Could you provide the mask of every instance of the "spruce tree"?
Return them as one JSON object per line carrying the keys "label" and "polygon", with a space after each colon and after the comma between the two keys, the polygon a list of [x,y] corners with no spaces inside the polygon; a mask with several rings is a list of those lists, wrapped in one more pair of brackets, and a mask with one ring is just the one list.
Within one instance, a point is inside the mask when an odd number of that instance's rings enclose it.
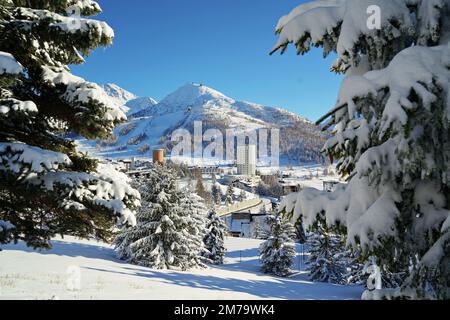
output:
{"label": "spruce tree", "polygon": [[203,181],[203,177],[201,173],[200,172],[197,176],[196,187],[195,192],[196,190],[197,195],[199,195],[202,199],[208,203],[211,203],[212,201],[212,197],[210,192],[208,192],[204,185]]}
{"label": "spruce tree", "polygon": [[292,224],[287,219],[280,215],[271,215],[267,217],[267,223],[270,229],[267,235],[267,240],[260,245],[260,256],[263,272],[283,277],[288,275],[290,273],[290,269],[294,262],[293,260],[296,256],[296,252],[294,240],[295,236],[295,230]]}
{"label": "spruce tree", "polygon": [[[348,284],[348,271],[350,261],[347,257],[345,246],[342,239],[343,238],[328,232],[324,232],[322,228],[320,233],[313,233],[308,236],[307,247],[310,254],[307,262],[310,279],[314,281],[325,282],[339,284]],[[362,268],[360,268],[360,272],[362,272]]]}
{"label": "spruce tree", "polygon": [[207,218],[206,233],[204,239],[205,247],[206,251],[205,256],[208,260],[215,264],[223,264],[224,257],[226,249],[225,248],[224,241],[227,230],[227,227],[223,220],[222,220],[213,209],[208,214]]}
{"label": "spruce tree", "polygon": [[254,222],[253,237],[255,239],[261,239],[263,235],[263,230],[262,230],[260,221],[257,218]]}
{"label": "spruce tree", "polygon": [[219,205],[220,205],[222,196],[222,193],[220,187],[216,184],[218,183],[213,183],[212,187],[211,188],[211,193],[214,204]]}
{"label": "spruce tree", "polygon": [[242,202],[246,200],[247,199],[247,195],[245,191],[246,190],[241,189],[239,196],[239,202]]}
{"label": "spruce tree", "polygon": [[112,129],[126,118],[121,106],[114,105],[99,86],[72,75],[68,66],[83,64],[85,56],[98,47],[110,45],[114,36],[113,30],[104,22],[83,18],[68,16],[68,11],[78,12],[85,18],[101,13],[99,5],[93,0],[78,1],[62,0],[32,1],[26,0],[0,0],[0,226],[0,243],[22,240],[34,248],[50,248],[50,238],[56,234],[69,234],[81,237],[94,237],[109,241],[115,216],[122,218],[122,222],[134,224],[134,210],[139,204],[139,193],[129,186],[127,177],[114,171],[110,166],[97,165],[97,161],[79,153],[74,142],[67,138],[67,133],[75,133],[89,139],[106,138],[112,133]]}
{"label": "spruce tree", "polygon": [[184,225],[180,225],[180,232],[182,232],[186,238],[185,259],[185,265],[181,268],[186,269],[196,267],[204,267],[202,256],[205,251],[203,241],[207,231],[206,227],[207,223],[207,210],[205,206],[203,198],[195,194],[184,192],[182,194],[180,209],[183,213],[184,217],[183,221]]}
{"label": "spruce tree", "polygon": [[203,240],[205,228],[204,207],[196,196],[188,192],[177,190],[175,171],[165,166],[155,165],[150,172],[149,177],[145,179],[139,189],[142,195],[142,206],[136,216],[137,220],[136,226],[124,228],[116,238],[115,245],[119,258],[132,263],[158,269],[178,269],[185,270],[203,265],[200,258],[203,247]]}
{"label": "spruce tree", "polygon": [[225,196],[225,204],[229,205],[234,204],[234,182],[230,182],[228,185]]}
{"label": "spruce tree", "polygon": [[319,120],[325,130],[331,128],[332,136],[323,147],[328,156],[339,160],[337,168],[340,174],[347,178],[348,184],[339,186],[332,194],[306,189],[295,197],[288,197],[282,207],[289,213],[293,213],[293,220],[300,219],[309,227],[318,219],[339,227],[345,234],[348,244],[361,251],[365,257],[375,255],[381,267],[396,273],[406,272],[409,276],[397,290],[367,291],[363,298],[450,298],[450,196],[450,128],[449,124],[450,84],[450,2],[446,0],[323,0],[300,5],[289,14],[281,18],[276,28],[279,39],[273,50],[284,52],[292,42],[300,55],[315,47],[323,47],[325,57],[332,52],[338,53],[331,70],[345,75],[336,104],[331,111]]}

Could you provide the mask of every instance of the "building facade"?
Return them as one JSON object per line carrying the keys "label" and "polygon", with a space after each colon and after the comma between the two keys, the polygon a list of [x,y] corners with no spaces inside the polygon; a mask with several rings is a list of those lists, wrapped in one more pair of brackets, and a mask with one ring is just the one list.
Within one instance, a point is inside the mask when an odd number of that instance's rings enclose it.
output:
{"label": "building facade", "polygon": [[238,175],[242,175],[253,176],[256,174],[256,156],[257,154],[256,145],[243,145],[237,147],[237,171]]}

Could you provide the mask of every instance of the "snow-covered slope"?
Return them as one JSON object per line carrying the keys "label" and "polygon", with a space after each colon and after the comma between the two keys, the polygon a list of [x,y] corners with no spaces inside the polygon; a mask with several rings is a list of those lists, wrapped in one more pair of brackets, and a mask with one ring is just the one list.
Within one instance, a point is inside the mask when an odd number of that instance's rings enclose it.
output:
{"label": "snow-covered slope", "polygon": [[108,95],[116,104],[125,106],[128,115],[141,111],[158,103],[156,100],[150,97],[139,97],[132,93],[122,88],[115,84],[109,83],[101,86]]}
{"label": "snow-covered slope", "polygon": [[122,103],[124,105],[130,100],[136,99],[138,97],[137,96],[130,92],[122,88],[117,85],[112,83],[108,83],[108,84],[101,85],[101,86],[108,95],[113,98],[118,102]]}
{"label": "snow-covered slope", "polygon": [[[186,129],[193,133],[194,121],[202,121],[203,131],[212,128],[219,129],[225,137],[225,129],[232,129],[239,132],[246,132],[262,128],[281,128],[280,147],[282,155],[288,155],[292,160],[309,161],[317,160],[321,148],[325,140],[319,128],[305,118],[283,109],[270,107],[248,102],[238,101],[204,85],[194,84],[187,84],[164,98],[159,104],[150,104],[137,112],[128,112],[129,122],[118,127],[115,131],[115,136],[111,141],[86,144],[87,143],[81,140],[83,147],[101,156],[111,157],[140,156],[144,149],[147,153],[149,148],[142,148],[147,145],[151,148],[157,146],[164,146],[170,149],[171,133],[180,128]],[[118,97],[123,95],[123,92],[110,90],[111,94]],[[130,101],[126,104],[130,107]]]}
{"label": "snow-covered slope", "polygon": [[[183,299],[208,300],[289,299],[360,299],[364,288],[357,286],[343,286],[324,283],[316,283],[309,281],[307,271],[303,270],[304,265],[296,263],[293,275],[288,278],[279,278],[260,273],[259,253],[258,247],[262,241],[252,239],[226,238],[225,245],[227,249],[224,265],[186,271],[155,270],[125,263],[117,259],[111,246],[93,241],[79,240],[66,235],[64,239],[58,238],[53,240],[53,249],[46,251],[34,251],[20,242],[16,245],[4,246],[0,256],[0,300],[9,299],[37,299],[41,300],[56,299],[149,299],[178,300]],[[302,252],[300,245],[297,245],[297,252]]]}

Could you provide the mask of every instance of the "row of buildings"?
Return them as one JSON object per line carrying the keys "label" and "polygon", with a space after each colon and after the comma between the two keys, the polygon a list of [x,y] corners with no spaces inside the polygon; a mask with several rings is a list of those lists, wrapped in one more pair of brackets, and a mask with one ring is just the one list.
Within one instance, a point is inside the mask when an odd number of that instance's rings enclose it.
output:
{"label": "row of buildings", "polygon": [[[254,237],[264,228],[266,215],[277,207],[280,200],[280,196],[274,198],[258,191],[258,187],[262,182],[268,186],[274,186],[273,181],[276,181],[277,188],[282,188],[282,194],[286,195],[293,192],[297,192],[307,187],[314,187],[328,191],[332,191],[338,182],[333,180],[316,179],[309,181],[305,178],[293,176],[287,171],[281,171],[276,168],[259,168],[257,171],[257,147],[254,145],[244,145],[237,148],[237,160],[234,165],[196,165],[188,166],[189,170],[200,172],[204,175],[211,177],[214,175],[219,179],[221,185],[228,185],[231,181],[235,187],[255,195],[257,199],[262,200],[257,204],[248,206],[242,210],[232,210],[223,216],[229,228],[230,235],[239,237]],[[154,149],[152,155],[152,159],[141,159],[121,160],[122,168],[131,175],[142,174],[151,167],[153,163],[163,163],[165,158],[163,149]]]}
{"label": "row of buildings", "polygon": [[[256,175],[257,151],[256,145],[244,145],[237,147],[237,158],[236,163],[237,175],[252,176]],[[135,158],[130,159],[118,160],[122,165],[123,171],[128,171],[137,169],[139,167],[146,167],[146,162],[150,165],[150,161],[137,161]],[[225,170],[218,165],[209,165],[207,166],[194,166],[204,174],[219,174]],[[165,160],[165,149],[154,149],[152,153],[152,163],[163,163]]]}

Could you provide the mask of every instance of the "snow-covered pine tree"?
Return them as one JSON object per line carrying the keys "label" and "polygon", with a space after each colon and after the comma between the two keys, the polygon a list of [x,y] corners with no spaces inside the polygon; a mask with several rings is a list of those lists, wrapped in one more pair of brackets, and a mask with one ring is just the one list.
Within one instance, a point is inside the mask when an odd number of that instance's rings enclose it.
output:
{"label": "snow-covered pine tree", "polygon": [[[313,281],[326,282],[345,285],[350,284],[366,285],[370,274],[367,269],[375,264],[376,257],[370,257],[363,264],[361,251],[346,247],[345,238],[338,234],[325,229],[321,225],[316,225],[315,232],[307,234],[307,248],[310,253],[307,263],[310,277]],[[404,273],[392,273],[384,265],[380,275],[383,288],[397,288],[404,281]]]}
{"label": "snow-covered pine tree", "polygon": [[336,51],[337,57],[332,69],[345,75],[336,106],[317,123],[325,122],[324,129],[332,128],[333,134],[323,149],[329,155],[339,160],[338,171],[349,180],[347,185],[340,185],[332,194],[309,189],[286,198],[282,207],[293,216],[294,221],[301,218],[306,226],[311,226],[319,218],[329,225],[338,225],[345,229],[348,244],[361,249],[366,256],[374,255],[382,266],[386,266],[393,272],[411,272],[399,289],[366,292],[364,298],[387,297],[450,298],[450,191],[450,42],[450,0],[322,0],[302,4],[280,20],[276,29],[279,39],[273,51],[285,51],[289,44],[294,43],[299,54],[304,54],[314,47],[322,47],[325,56]]}
{"label": "snow-covered pine tree", "polygon": [[263,235],[263,231],[259,219],[255,219],[254,221],[253,236],[254,239],[262,239]]}
{"label": "snow-covered pine tree", "polygon": [[178,190],[174,171],[166,166],[154,165],[147,178],[143,182],[139,189],[142,196],[142,206],[136,215],[137,221],[136,226],[124,228],[119,234],[114,242],[119,258],[137,264],[159,269],[169,269],[174,268],[184,270],[202,265],[199,257],[203,247],[203,241],[205,222],[200,211],[204,209],[197,197],[191,193]]}
{"label": "snow-covered pine tree", "polygon": [[313,281],[325,282],[339,284],[366,284],[368,276],[365,271],[365,265],[361,260],[361,252],[346,247],[346,242],[344,237],[323,227],[320,223],[315,226],[315,232],[308,234],[306,244],[307,248],[310,253],[307,263],[310,277]]}
{"label": "snow-covered pine tree", "polygon": [[182,192],[183,196],[181,200],[180,210],[182,211],[185,225],[180,230],[186,238],[185,251],[185,261],[182,267],[183,270],[196,267],[202,267],[204,266],[202,257],[204,252],[204,243],[203,241],[207,231],[206,227],[207,223],[207,210],[205,206],[203,198],[195,194],[186,192]]}
{"label": "snow-covered pine tree", "polygon": [[208,214],[207,219],[208,217],[206,228],[206,234],[204,238],[205,247],[206,251],[205,255],[208,260],[215,264],[223,264],[224,257],[226,249],[225,248],[224,241],[227,230],[227,227],[224,221],[218,216],[216,212],[212,209]]}
{"label": "snow-covered pine tree", "polygon": [[325,282],[339,284],[347,284],[347,262],[345,258],[345,244],[342,243],[342,238],[330,233],[320,232],[322,233],[312,233],[308,235],[307,247],[310,254],[307,263],[310,278],[314,281]]}
{"label": "snow-covered pine tree", "polygon": [[220,187],[216,184],[218,183],[213,183],[211,189],[211,193],[213,201],[216,205],[219,205],[221,202],[222,197],[222,193]]}
{"label": "snow-covered pine tree", "polygon": [[234,182],[230,182],[228,185],[225,196],[225,204],[229,205],[234,203],[234,196],[235,198],[234,191]]}
{"label": "snow-covered pine tree", "polygon": [[294,262],[293,260],[296,255],[295,242],[294,244],[295,234],[295,230],[292,224],[287,219],[280,215],[269,215],[267,218],[267,223],[270,230],[266,236],[267,240],[260,245],[260,256],[263,272],[283,277],[288,275],[290,273],[290,269]]}
{"label": "snow-covered pine tree", "polygon": [[247,198],[247,192],[246,194],[245,190],[241,189],[238,199],[239,202],[242,202],[246,200]]}
{"label": "snow-covered pine tree", "polygon": [[64,0],[31,1],[25,0],[0,0],[0,225],[9,227],[9,236],[0,238],[0,242],[23,240],[33,248],[50,248],[50,238],[56,234],[70,234],[81,237],[93,236],[105,240],[110,238],[110,227],[114,225],[114,216],[122,217],[123,222],[134,223],[134,210],[139,204],[139,193],[129,186],[126,176],[77,152],[75,143],[66,137],[65,133],[72,132],[90,139],[105,138],[112,133],[114,126],[127,118],[119,105],[114,105],[99,86],[72,75],[68,66],[85,63],[83,56],[100,46],[107,46],[113,41],[114,31],[104,22],[77,17],[69,17],[68,11],[78,12],[85,17],[96,15],[101,12],[99,5],[93,0],[78,1]]}
{"label": "snow-covered pine tree", "polygon": [[197,175],[196,187],[195,191],[202,199],[208,203],[212,203],[212,196],[210,192],[205,188],[203,181],[203,177],[200,171]]}

